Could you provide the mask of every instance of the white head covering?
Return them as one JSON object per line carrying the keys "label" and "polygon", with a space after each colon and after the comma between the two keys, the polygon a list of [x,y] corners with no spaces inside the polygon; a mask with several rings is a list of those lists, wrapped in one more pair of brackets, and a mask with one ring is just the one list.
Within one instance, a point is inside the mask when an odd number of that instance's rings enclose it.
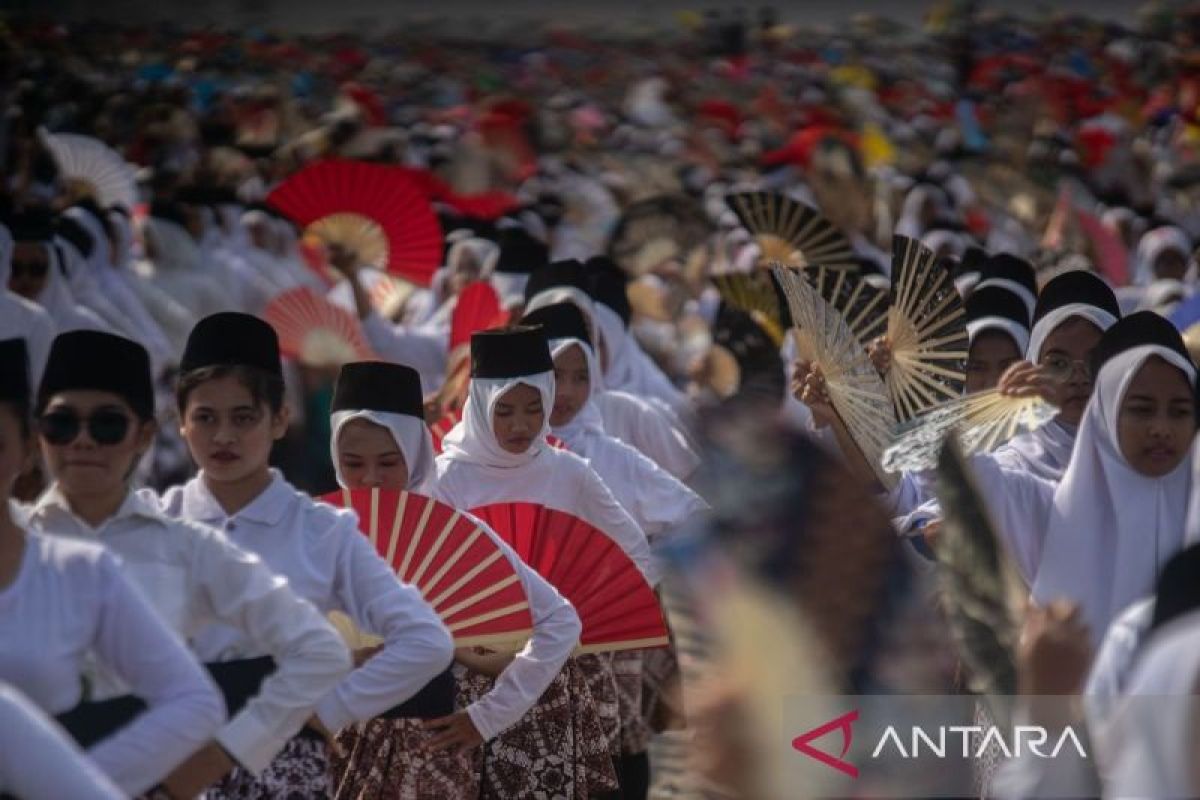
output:
{"label": "white head covering", "polygon": [[1058,327],[1070,319],[1078,317],[1092,322],[1103,332],[1112,326],[1117,320],[1110,312],[1089,303],[1070,303],[1051,310],[1035,323],[1031,331],[1026,355],[1027,359],[1035,363],[1040,359],[1041,351],[1048,336]]}
{"label": "white head covering", "polygon": [[1127,606],[1151,591],[1162,565],[1182,546],[1193,461],[1191,451],[1173,472],[1161,478],[1149,478],[1131,468],[1118,447],[1118,420],[1121,403],[1136,373],[1149,358],[1157,356],[1184,372],[1191,386],[1195,384],[1196,368],[1178,352],[1162,345],[1146,344],[1123,351],[1104,364],[1096,378],[1096,387],[1080,427],[1071,461],[1056,491],[1041,562],[1033,586],[1033,599],[1043,605],[1062,595],[1079,603],[1095,643],[1101,641],[1111,620]]}
{"label": "white head covering", "polygon": [[1134,268],[1133,283],[1140,286],[1150,285],[1156,278],[1155,263],[1161,254],[1172,250],[1181,254],[1188,265],[1188,269],[1184,279],[1187,284],[1195,280],[1196,266],[1192,260],[1192,243],[1187,234],[1181,229],[1175,226],[1161,226],[1148,231],[1140,238],[1136,251]]}
{"label": "white head covering", "polygon": [[48,266],[45,283],[41,291],[34,301],[43,307],[53,318],[59,333],[81,329],[111,332],[111,327],[90,309],[77,303],[67,283],[58,248],[42,243],[48,254]]}
{"label": "white head covering", "polygon": [[436,472],[431,437],[424,420],[407,414],[369,410],[342,409],[331,414],[331,455],[338,483],[345,489],[347,485],[340,471],[337,446],[342,428],[353,420],[362,419],[385,428],[390,432],[402,454],[408,469],[408,490],[422,494],[431,494],[436,480]]}
{"label": "white head covering", "polygon": [[561,338],[550,340],[549,345],[552,357],[556,358],[573,345],[578,346],[584,354],[589,374],[589,397],[583,406],[569,423],[554,428],[555,435],[562,439],[571,451],[584,455],[584,448],[578,447],[588,435],[605,435],[602,413],[596,405],[594,401],[598,393],[602,391],[599,365],[593,350],[588,343],[576,338]]}
{"label": "white head covering", "polygon": [[[550,431],[549,419],[554,400],[555,386],[554,372],[550,371],[531,375],[499,379],[486,379],[472,378],[469,383],[468,397],[464,405],[462,419],[443,439],[443,458],[457,460],[499,468],[514,468],[526,465],[547,449],[546,436]],[[540,393],[545,413],[542,429],[534,435],[532,445],[524,453],[514,454],[504,449],[497,440],[492,423],[493,414],[497,401],[511,389],[522,384],[532,387]]]}

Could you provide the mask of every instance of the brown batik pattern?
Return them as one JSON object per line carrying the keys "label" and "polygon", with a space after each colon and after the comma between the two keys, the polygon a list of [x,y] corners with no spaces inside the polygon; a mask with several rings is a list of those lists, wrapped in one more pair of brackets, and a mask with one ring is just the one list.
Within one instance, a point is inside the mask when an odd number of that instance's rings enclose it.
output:
{"label": "brown batik pattern", "polygon": [[207,791],[205,797],[209,800],[309,800],[332,797],[332,789],[329,765],[328,747],[324,741],[309,736],[297,736],[290,740],[262,773],[257,777],[240,766]]}
{"label": "brown batik pattern", "polygon": [[619,754],[621,745],[621,717],[617,686],[613,668],[611,653],[583,654],[573,659],[582,673],[590,691],[599,717],[609,744],[609,751],[615,755]]}
{"label": "brown batik pattern", "polygon": [[[587,683],[571,658],[530,711],[515,724],[487,743],[483,749],[480,799],[513,800],[519,798],[538,800],[585,800],[601,793],[614,791],[617,786],[606,733],[600,722]],[[490,691],[494,682],[491,678],[467,671],[456,665],[454,674],[467,676],[460,683],[468,703]]]}
{"label": "brown batik pattern", "polygon": [[431,750],[427,744],[434,734],[424,729],[422,719],[374,719],[361,728],[356,726],[346,730],[338,739],[347,757],[334,759],[333,775],[338,776],[335,800],[465,800],[479,796],[480,748],[475,748],[467,754]]}
{"label": "brown batik pattern", "polygon": [[620,723],[620,754],[630,755],[645,752],[652,733],[643,712],[642,702],[643,686],[643,651],[635,650],[612,653],[612,664],[617,691]]}

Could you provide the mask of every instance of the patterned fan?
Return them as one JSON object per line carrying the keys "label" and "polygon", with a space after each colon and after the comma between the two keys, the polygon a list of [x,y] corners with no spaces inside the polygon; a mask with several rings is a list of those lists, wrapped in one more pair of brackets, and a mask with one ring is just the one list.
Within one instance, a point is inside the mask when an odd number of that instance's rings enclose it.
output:
{"label": "patterned fan", "polygon": [[378,267],[421,286],[427,286],[441,259],[442,247],[441,231],[430,202],[417,183],[400,171],[381,165],[337,159],[331,159],[312,164],[293,175],[268,195],[267,202],[328,243],[338,243],[354,251],[361,263]]}
{"label": "patterned fan", "polygon": [[360,271],[359,277],[368,294],[372,307],[385,319],[395,319],[401,310],[417,289],[415,285],[408,281],[382,271],[367,268]]}
{"label": "patterned fan", "polygon": [[334,305],[308,287],[298,287],[279,295],[269,303],[262,315],[274,328],[279,338],[281,353],[308,366],[321,367],[339,366],[350,361],[377,360],[376,356],[367,342],[356,317],[344,309]]}
{"label": "patterned fan", "polygon": [[98,139],[76,134],[54,134],[39,128],[37,136],[50,153],[60,172],[65,176],[72,194],[93,197],[102,207],[121,206],[131,212],[137,204],[135,170],[122,156]]}
{"label": "patterned fan", "polygon": [[853,248],[843,233],[811,207],[782,195],[768,192],[745,192],[728,195],[727,202],[745,228],[753,234],[762,252],[759,263],[779,262],[796,267],[821,266],[830,269],[856,269],[858,264]]}
{"label": "patterned fan", "polygon": [[968,346],[968,336],[965,325],[965,309],[948,270],[938,263],[933,252],[915,240],[896,236],[893,245],[893,299],[887,317],[887,336],[892,350],[892,362],[887,374],[887,383],[899,420],[906,421],[941,402],[961,396],[965,377],[964,367]]}
{"label": "patterned fan", "polygon": [[731,273],[714,275],[710,278],[726,304],[749,314],[768,334],[777,347],[782,345],[786,330],[791,324],[785,301],[771,273],[762,271],[748,273]]}
{"label": "patterned fan", "polygon": [[474,509],[470,512],[486,522],[517,551],[521,558],[561,592],[574,606],[583,624],[581,647],[582,652],[603,652],[664,646],[668,644],[668,633],[657,597],[639,570],[616,542],[591,525],[569,514],[535,504],[505,503]]}
{"label": "patterned fan", "polygon": [[803,269],[801,273],[829,305],[843,317],[851,331],[864,348],[886,332],[888,296],[887,292],[873,286],[854,270],[818,268]]}
{"label": "patterned fan", "polygon": [[681,195],[663,195],[634,203],[627,207],[616,224],[609,243],[609,254],[629,275],[639,275],[663,260],[673,257],[686,258],[693,249],[703,244],[713,230],[702,208],[694,199]]}
{"label": "patterned fan", "polygon": [[796,272],[777,264],[771,268],[784,292],[797,334],[798,354],[802,360],[814,363],[823,373],[831,402],[882,483],[889,488],[896,483],[896,477],[880,468],[881,457],[891,438],[890,432],[896,421],[886,387],[862,346],[842,315]]}
{"label": "patterned fan", "polygon": [[335,491],[318,499],[335,506],[355,509],[361,530],[402,581],[414,585],[443,620],[454,638],[456,647],[482,646],[519,648],[531,635],[533,624],[526,595],[514,568],[483,528],[449,505],[415,493],[376,489]]}
{"label": "patterned fan", "polygon": [[896,428],[894,442],[883,455],[883,468],[893,472],[927,470],[936,467],[939,453],[947,437],[954,431],[963,455],[992,451],[1019,433],[1034,429],[1053,418],[1058,409],[1038,397],[1022,398],[1005,395],[994,389],[951,400],[935,407]]}

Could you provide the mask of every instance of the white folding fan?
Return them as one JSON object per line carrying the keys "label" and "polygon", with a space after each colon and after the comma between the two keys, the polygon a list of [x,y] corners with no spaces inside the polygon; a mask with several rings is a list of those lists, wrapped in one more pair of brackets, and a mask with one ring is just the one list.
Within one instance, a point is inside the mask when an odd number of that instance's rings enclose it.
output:
{"label": "white folding fan", "polygon": [[796,272],[775,263],[772,271],[783,290],[793,321],[800,358],[817,366],[823,373],[831,402],[881,482],[889,487],[896,483],[896,476],[883,470],[880,465],[882,453],[889,444],[896,419],[886,387],[860,342],[842,315]]}
{"label": "white folding fan", "polygon": [[84,135],[60,133],[54,134],[39,127],[37,135],[50,154],[73,194],[93,197],[101,207],[121,206],[131,213],[137,203],[135,170],[120,154],[98,139]]}

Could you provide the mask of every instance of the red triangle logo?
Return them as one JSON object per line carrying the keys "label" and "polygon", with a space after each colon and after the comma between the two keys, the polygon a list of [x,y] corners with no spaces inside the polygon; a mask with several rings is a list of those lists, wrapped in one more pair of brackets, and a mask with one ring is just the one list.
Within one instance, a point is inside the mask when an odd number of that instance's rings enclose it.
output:
{"label": "red triangle logo", "polygon": [[[853,778],[859,777],[859,770],[852,764],[843,760],[851,745],[853,735],[852,724],[859,718],[859,712],[854,710],[827,722],[793,739],[792,746],[797,751]],[[840,730],[842,734],[842,746],[840,754],[836,757],[814,747],[811,743],[836,730]]]}

